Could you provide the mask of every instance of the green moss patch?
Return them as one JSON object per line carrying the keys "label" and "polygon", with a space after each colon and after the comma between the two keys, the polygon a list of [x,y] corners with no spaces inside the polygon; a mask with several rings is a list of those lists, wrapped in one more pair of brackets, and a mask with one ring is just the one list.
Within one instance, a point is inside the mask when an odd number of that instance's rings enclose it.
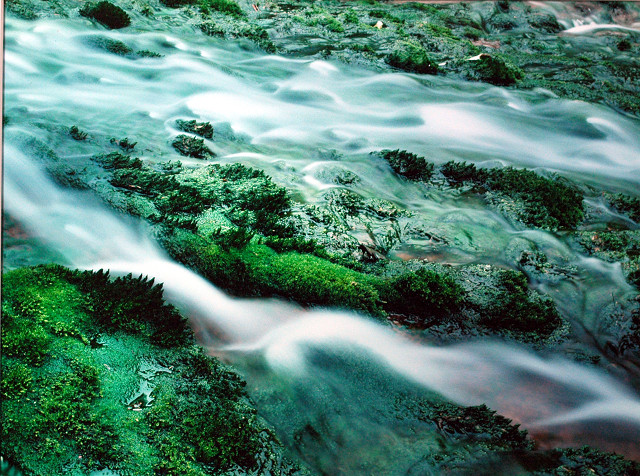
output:
{"label": "green moss patch", "polygon": [[244,390],[244,382],[235,374],[194,345],[190,329],[175,309],[162,301],[162,288],[147,279],[128,277],[111,279],[103,272],[75,271],[52,265],[18,269],[3,276],[2,338],[2,450],[4,458],[33,474],[87,473],[107,468],[121,474],[218,474],[225,471],[260,472],[265,466],[287,475],[295,471],[294,466],[282,458],[281,448],[271,432],[257,416]]}
{"label": "green moss patch", "polygon": [[131,22],[129,15],[121,8],[106,0],[95,3],[86,3],[79,11],[80,15],[89,18],[93,19],[110,29],[120,29],[129,26]]}
{"label": "green moss patch", "polygon": [[439,68],[424,48],[415,42],[405,41],[398,41],[395,45],[391,53],[386,58],[386,62],[391,66],[409,72],[424,74],[436,74]]}

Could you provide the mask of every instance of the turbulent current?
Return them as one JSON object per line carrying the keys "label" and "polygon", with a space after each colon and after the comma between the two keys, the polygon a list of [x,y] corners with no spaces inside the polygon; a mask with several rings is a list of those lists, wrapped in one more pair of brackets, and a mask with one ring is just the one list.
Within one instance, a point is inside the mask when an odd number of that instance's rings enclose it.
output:
{"label": "turbulent current", "polygon": [[[275,300],[241,300],[230,298],[200,277],[166,257],[140,222],[114,214],[89,193],[58,188],[43,172],[49,148],[65,163],[82,164],[93,151],[79,143],[73,151],[59,133],[75,123],[95,136],[133,137],[143,146],[141,159],[152,161],[180,160],[170,145],[176,117],[197,117],[236,137],[232,150],[217,150],[215,142],[209,144],[223,163],[239,162],[260,168],[295,192],[297,201],[314,204],[333,183],[324,180],[323,169],[336,167],[355,172],[362,178],[358,191],[364,196],[384,198],[411,212],[426,223],[446,223],[466,232],[450,261],[500,263],[516,243],[527,242],[561,256],[575,271],[568,283],[545,286],[562,312],[595,341],[594,353],[607,339],[599,319],[602,308],[632,293],[618,266],[581,255],[559,237],[542,231],[517,230],[494,213],[465,202],[453,203],[425,195],[423,190],[370,163],[368,153],[382,148],[405,148],[439,163],[454,159],[483,164],[498,162],[554,171],[614,190],[633,190],[640,186],[640,122],[603,106],[558,99],[546,91],[514,91],[476,83],[404,74],[379,74],[338,63],[266,55],[244,45],[208,38],[182,26],[177,15],[172,33],[150,31],[133,34],[100,31],[100,35],[163,54],[163,58],[132,59],[111,54],[96,46],[96,34],[84,22],[65,20],[20,21],[9,17],[6,24],[5,129],[4,162],[4,210],[42,244],[39,253],[12,263],[5,255],[6,267],[55,260],[67,265],[149,275],[164,283],[166,297],[188,315],[202,343],[243,370],[259,408],[292,448],[298,443],[287,435],[287,418],[313,423],[324,432],[314,442],[316,468],[340,467],[364,472],[369,459],[387,458],[392,471],[395,453],[412,439],[379,413],[388,400],[405,392],[433,392],[464,405],[484,404],[519,423],[549,445],[594,443],[638,458],[635,442],[640,438],[640,400],[624,371],[608,374],[558,356],[538,356],[531,350],[490,340],[442,347],[420,343],[395,330],[350,313],[327,310],[308,311]],[[421,242],[415,242],[411,251],[420,254]],[[344,160],[328,159],[335,150]]]}

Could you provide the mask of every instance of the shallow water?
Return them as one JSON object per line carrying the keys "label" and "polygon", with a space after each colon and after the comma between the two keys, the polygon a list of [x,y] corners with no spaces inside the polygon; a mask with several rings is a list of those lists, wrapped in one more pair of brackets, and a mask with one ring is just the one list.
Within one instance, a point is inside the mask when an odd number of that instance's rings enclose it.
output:
{"label": "shallow water", "polygon": [[[620,266],[584,256],[562,236],[519,228],[480,204],[451,195],[435,195],[421,185],[398,179],[384,162],[368,154],[381,148],[406,149],[440,163],[453,159],[489,165],[497,162],[559,172],[611,190],[636,190],[640,182],[640,121],[602,106],[558,99],[546,91],[512,91],[481,84],[405,74],[379,74],[338,63],[265,55],[246,44],[211,39],[180,25],[172,33],[152,30],[134,34],[100,31],[79,20],[44,20],[29,22],[8,18],[6,23],[5,130],[4,208],[41,248],[5,255],[5,267],[54,259],[66,265],[147,274],[165,283],[166,297],[188,313],[203,344],[244,370],[261,410],[295,452],[318,470],[343,467],[346,472],[370,472],[374,466],[358,467],[359,460],[397,472],[407,469],[393,466],[394,453],[407,445],[407,437],[394,416],[375,417],[401,392],[434,393],[465,405],[484,403],[519,422],[550,445],[593,443],[638,457],[632,445],[640,435],[640,401],[625,381],[636,379],[623,371],[610,375],[555,355],[543,358],[526,349],[493,341],[442,347],[420,344],[386,327],[354,315],[328,311],[304,312],[295,306],[274,301],[231,299],[186,269],[170,261],[148,235],[144,225],[108,210],[88,193],[57,188],[43,173],[48,147],[59,156],[58,165],[87,166],[91,155],[103,151],[110,137],[127,137],[139,143],[137,152],[146,161],[184,160],[171,147],[177,117],[210,121],[223,136],[207,143],[221,163],[240,162],[262,169],[292,190],[299,203],[322,204],[337,170],[353,171],[361,180],[349,188],[366,198],[383,198],[412,213],[411,222],[449,237],[448,246],[437,248],[413,235],[394,251],[397,257],[410,255],[459,264],[472,262],[511,265],[522,250],[541,249],[574,272],[564,281],[537,284],[554,298],[561,312],[595,341],[583,340],[597,356],[609,333],[602,319],[611,301],[623,302],[634,292],[624,281]],[[121,40],[135,48],[161,52],[165,58],[133,59],[112,55],[94,46],[96,35]],[[300,426],[307,422],[322,434],[311,455],[304,452],[288,417]],[[91,135],[87,142],[73,142],[65,131],[74,123]],[[386,386],[395,390],[386,396],[379,391]]]}

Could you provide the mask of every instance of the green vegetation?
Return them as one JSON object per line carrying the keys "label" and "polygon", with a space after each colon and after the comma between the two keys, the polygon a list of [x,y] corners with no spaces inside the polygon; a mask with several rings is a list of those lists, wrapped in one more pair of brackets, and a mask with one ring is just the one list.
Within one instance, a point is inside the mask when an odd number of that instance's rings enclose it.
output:
{"label": "green vegetation", "polygon": [[69,130],[69,132],[71,136],[74,140],[81,141],[85,140],[87,137],[87,133],[83,131],[82,131],[75,125],[73,125]]}
{"label": "green vegetation", "polygon": [[204,140],[182,134],[176,137],[172,143],[172,146],[183,156],[201,159],[206,159],[215,157],[215,154],[205,145]]}
{"label": "green vegetation", "polygon": [[95,3],[86,3],[79,11],[80,15],[89,18],[93,19],[110,29],[119,29],[129,26],[131,22],[128,14],[121,8],[106,0]]}
{"label": "green vegetation", "polygon": [[529,292],[526,277],[523,273],[511,270],[501,270],[497,275],[496,292],[484,306],[476,308],[480,314],[479,324],[491,330],[505,330],[521,334],[534,334],[545,337],[561,325],[561,319],[551,299]]}
{"label": "green vegetation", "polygon": [[213,137],[213,129],[212,125],[208,122],[202,122],[200,123],[195,120],[182,120],[178,119],[176,122],[177,127],[182,131],[192,133],[211,140]]}
{"label": "green vegetation", "polygon": [[232,0],[199,0],[199,4],[202,11],[206,13],[213,11],[237,17],[241,17],[246,15],[237,3]]}
{"label": "green vegetation", "polygon": [[637,223],[640,223],[640,199],[632,197],[627,195],[621,194],[617,194],[612,196],[608,196],[609,201],[615,208],[617,210],[628,215],[629,217]]}
{"label": "green vegetation", "polygon": [[558,177],[545,178],[532,171],[509,167],[498,169],[478,169],[476,165],[451,161],[441,166],[441,172],[452,185],[471,182],[478,193],[497,192],[506,195],[510,198],[522,202],[523,208],[518,214],[518,218],[526,224],[549,229],[574,229],[584,218],[582,193],[572,186]]}
{"label": "green vegetation", "polygon": [[[474,164],[451,161],[442,165],[439,170],[449,183],[455,186],[471,184],[475,193],[483,194],[490,200],[495,193],[508,197],[521,205],[516,212],[516,217],[525,224],[548,229],[575,229],[584,218],[583,203],[583,194],[568,182],[556,176],[548,178],[526,169],[516,169],[511,167],[487,169],[477,168]],[[434,164],[415,154],[398,150],[384,150],[379,153],[391,166],[396,173],[412,180],[428,182],[433,177]],[[620,201],[620,207],[627,206],[629,210],[633,210],[634,199]]]}
{"label": "green vegetation", "polygon": [[232,0],[159,0],[166,6],[172,8],[179,8],[185,6],[198,4],[202,13],[205,14],[210,14],[212,11],[217,12],[235,17],[247,16],[237,3]]}
{"label": "green vegetation", "polygon": [[461,309],[464,301],[464,289],[449,276],[436,273],[435,271],[423,268],[415,272],[408,272],[393,279],[390,283],[390,291],[386,298],[388,310],[419,318],[418,326],[428,325],[428,318],[446,318],[458,313]]}
{"label": "green vegetation", "polygon": [[[143,278],[124,277],[110,280],[108,273],[70,270],[59,266],[50,265],[17,270],[3,275],[2,340],[2,448],[5,459],[34,474],[63,474],[71,470],[84,474],[106,468],[122,474],[215,474],[232,469],[261,472],[264,465],[285,475],[297,469],[282,458],[281,450],[271,431],[261,422],[246,395],[243,380],[193,344],[193,336],[184,318],[162,301],[162,288]],[[34,341],[33,334],[43,336]],[[140,393],[137,388],[150,389]]]}
{"label": "green vegetation", "polygon": [[388,162],[396,173],[405,177],[411,180],[417,180],[428,181],[433,173],[434,165],[426,161],[424,157],[420,157],[415,154],[406,151],[394,150],[384,150],[379,153]]}
{"label": "green vegetation", "polygon": [[121,56],[128,56],[133,54],[133,49],[121,41],[101,36],[94,36],[89,39],[89,43],[91,46],[105,50],[110,53]]}
{"label": "green vegetation", "polygon": [[393,51],[386,57],[386,61],[390,66],[410,72],[424,74],[437,74],[439,67],[430,57],[426,50],[417,43],[408,41],[398,41],[394,46]]}
{"label": "green vegetation", "polygon": [[525,76],[522,70],[506,62],[501,57],[482,54],[477,61],[472,62],[472,69],[475,74],[470,77],[476,79],[496,85],[503,86],[507,86],[512,85]]}
{"label": "green vegetation", "polygon": [[119,140],[115,138],[110,138],[110,143],[113,144],[117,145],[123,150],[128,153],[129,152],[133,151],[137,143],[138,142],[130,142],[128,138],[124,138]]}

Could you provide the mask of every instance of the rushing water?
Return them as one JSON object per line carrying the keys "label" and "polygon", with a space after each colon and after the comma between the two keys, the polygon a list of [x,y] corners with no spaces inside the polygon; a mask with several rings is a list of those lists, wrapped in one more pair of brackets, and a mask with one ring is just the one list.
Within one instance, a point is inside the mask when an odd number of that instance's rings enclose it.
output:
{"label": "rushing water", "polygon": [[[619,266],[581,255],[559,235],[515,228],[496,214],[467,201],[432,197],[423,187],[397,179],[383,163],[372,161],[369,151],[385,148],[404,148],[439,162],[460,159],[481,163],[500,162],[562,172],[614,190],[634,190],[640,183],[640,124],[605,107],[557,99],[545,91],[517,92],[480,84],[402,74],[377,74],[342,64],[265,55],[245,45],[223,42],[194,33],[177,19],[172,33],[152,31],[133,34],[99,31],[101,35],[161,53],[165,57],[135,60],[110,54],[94,46],[97,32],[78,20],[6,21],[5,146],[4,208],[46,251],[30,256],[31,262],[55,260],[67,265],[146,274],[164,283],[167,298],[189,315],[202,343],[243,369],[263,414],[277,427],[288,445],[315,468],[365,472],[374,459],[386,461],[385,470],[407,471],[393,464],[395,452],[409,443],[394,418],[379,416],[401,392],[433,392],[464,405],[484,403],[519,422],[550,445],[593,443],[638,457],[633,444],[640,435],[640,400],[624,381],[624,372],[612,376],[556,356],[543,358],[523,348],[492,341],[440,347],[415,342],[392,329],[351,314],[331,311],[307,311],[276,301],[231,299],[193,273],[170,261],[146,234],[146,226],[106,209],[89,193],[59,189],[42,172],[49,147],[61,158],[55,163],[83,167],[110,137],[130,137],[138,142],[142,159],[153,161],[183,160],[170,146],[176,118],[193,117],[213,123],[217,131],[225,131],[232,141],[208,143],[222,162],[240,162],[261,168],[292,190],[299,202],[320,203],[326,190],[336,185],[324,173],[335,167],[355,172],[361,179],[356,189],[363,197],[381,197],[413,213],[413,219],[455,237],[451,261],[509,263],[516,249],[543,249],[575,271],[564,282],[540,284],[567,317],[602,346],[607,332],[599,318],[610,301],[623,301],[633,291],[624,282]],[[322,434],[312,443],[294,439],[288,419],[310,424]],[[65,130],[74,123],[91,134],[87,143],[72,142]],[[416,239],[411,248],[419,251],[425,245]],[[300,449],[307,443],[313,454]],[[614,216],[603,208],[605,218]]]}

